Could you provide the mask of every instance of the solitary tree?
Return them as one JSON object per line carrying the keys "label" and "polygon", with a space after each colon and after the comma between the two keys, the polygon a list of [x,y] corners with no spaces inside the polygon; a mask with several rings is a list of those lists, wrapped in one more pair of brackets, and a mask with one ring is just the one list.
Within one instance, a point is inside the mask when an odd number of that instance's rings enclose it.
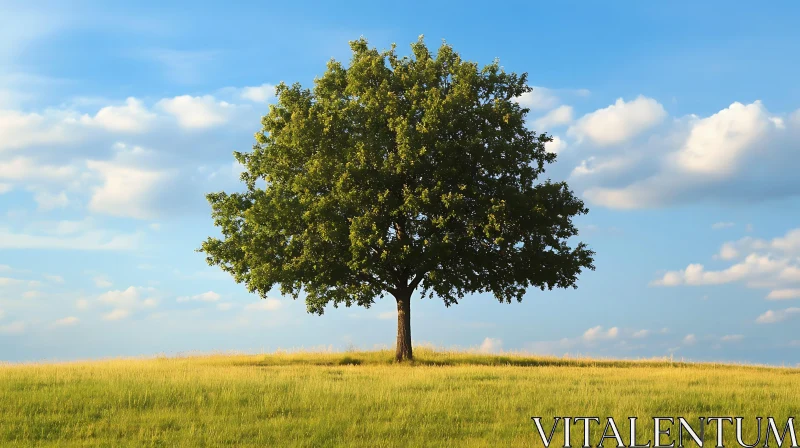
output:
{"label": "solitary tree", "polygon": [[476,63],[465,61],[446,43],[433,56],[421,38],[411,45],[413,57],[397,57],[394,44],[388,52],[369,47],[365,39],[350,42],[352,57],[349,68],[332,59],[312,90],[282,83],[276,87],[277,104],[270,106],[251,153],[233,153],[245,169],[241,177],[247,188],[246,193],[208,193],[214,221],[225,238],[208,238],[198,250],[206,254],[209,265],[217,265],[263,298],[278,284],[282,293],[296,298],[304,292],[308,312],[322,315],[327,304],[368,307],[388,293],[396,299],[398,315],[396,360],[412,359],[410,308],[412,295],[419,286],[422,297],[440,297],[448,308],[470,293],[491,292],[499,302],[521,301],[527,288],[576,287],[577,277],[583,268],[593,269],[593,253],[583,242],[570,247],[567,240],[578,234],[571,218],[589,212],[564,182],[535,182],[557,155],[544,149],[552,137],[529,130],[524,122],[528,111],[515,100],[531,90],[526,83],[527,74],[506,73],[496,61],[480,69]]}

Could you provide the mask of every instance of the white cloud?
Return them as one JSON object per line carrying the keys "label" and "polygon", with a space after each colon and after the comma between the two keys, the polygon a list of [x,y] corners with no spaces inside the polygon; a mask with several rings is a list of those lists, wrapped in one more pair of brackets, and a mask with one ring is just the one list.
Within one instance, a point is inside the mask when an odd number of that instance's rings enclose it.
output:
{"label": "white cloud", "polygon": [[19,334],[24,332],[26,328],[26,324],[21,321],[16,321],[9,324],[4,325],[0,325],[0,333],[5,334]]}
{"label": "white cloud", "polygon": [[175,117],[181,127],[192,129],[207,128],[223,124],[229,120],[231,112],[234,106],[229,103],[222,101],[217,101],[213,96],[207,95],[200,97],[193,97],[188,95],[184,95],[168,99],[164,99],[158,102],[157,106]]}
{"label": "white cloud", "polygon": [[153,296],[156,289],[149,287],[137,287],[131,286],[124,290],[113,290],[99,295],[97,301],[100,303],[114,308],[112,311],[104,315],[104,320],[117,320],[127,318],[134,311],[151,308],[157,306],[157,301]]}
{"label": "white cloud", "polygon": [[38,205],[38,209],[41,211],[46,211],[66,207],[71,203],[65,191],[53,194],[46,191],[40,191],[35,194],[34,199]]}
{"label": "white cloud", "polygon": [[795,299],[800,298],[800,289],[779,289],[770,291],[766,298],[768,300],[782,300]]}
{"label": "white cloud", "polygon": [[614,104],[583,116],[568,130],[568,135],[574,136],[578,141],[587,139],[600,146],[608,146],[622,143],[638,135],[663,121],[667,114],[662,105],[653,99],[641,96],[629,102],[625,102],[621,97]]}
{"label": "white cloud", "polygon": [[94,221],[90,216],[80,220],[39,221],[27,223],[26,227],[28,230],[41,232],[46,234],[64,236],[69,235],[73,235],[90,230],[94,227]]}
{"label": "white cloud", "polygon": [[564,150],[568,146],[566,142],[558,136],[553,136],[553,140],[545,143],[545,147],[546,151],[553,153],[558,153]]}
{"label": "white cloud", "polygon": [[93,230],[69,237],[46,235],[40,235],[14,232],[6,228],[0,228],[0,249],[54,249],[77,250],[130,250],[139,247],[140,234],[121,234],[100,230]]}
{"label": "white cloud", "polygon": [[533,121],[533,129],[540,133],[547,132],[552,128],[566,125],[572,122],[573,118],[573,107],[566,105],[562,105],[550,111],[543,116]]}
{"label": "white cloud", "polygon": [[88,300],[86,299],[78,299],[75,304],[76,308],[82,310],[84,310],[88,308],[90,304]]}
{"label": "white cloud", "polygon": [[677,153],[675,159],[679,167],[688,172],[709,176],[728,175],[732,173],[747,151],[760,140],[771,125],[767,112],[759,100],[751,104],[746,105],[736,102],[727,108],[707,118],[698,120],[693,125],[686,143]]}
{"label": "white cloud", "polygon": [[723,243],[718,254],[714,255],[715,259],[726,261],[739,260],[726,268],[718,270],[707,270],[702,264],[696,263],[690,264],[683,270],[667,272],[650,284],[656,286],[701,285],[715,285],[738,282],[744,282],[746,286],[753,288],[767,288],[772,291],[767,295],[767,300],[782,300],[800,298],[800,289],[795,288],[800,281],[800,232],[794,228],[782,236],[769,240],[746,237],[736,241]]}
{"label": "white cloud", "polygon": [[63,182],[73,180],[78,176],[78,172],[76,168],[72,166],[66,166],[49,165],[40,163],[29,157],[16,157],[8,160],[3,160],[0,164],[0,179],[4,179],[14,181],[28,181]]}
{"label": "white cloud", "polygon": [[58,275],[43,275],[43,278],[48,281],[53,283],[57,283],[59,284],[64,283],[64,279],[62,276]]}
{"label": "white cloud", "polygon": [[780,322],[785,320],[796,315],[800,314],[800,308],[794,307],[784,309],[775,311],[771,310],[767,311],[761,315],[756,319],[756,323],[764,324]]}
{"label": "white cloud", "polygon": [[721,246],[719,254],[715,257],[724,260],[731,260],[739,257],[739,252],[733,244],[729,243],[726,243]]}
{"label": "white cloud", "polygon": [[[798,163],[792,150],[800,138],[800,120],[783,120],[770,114],[759,101],[746,105],[737,102],[704,119],[693,115],[673,122],[671,129],[667,133],[650,135],[644,148],[649,151],[649,157],[641,157],[641,152],[630,151],[624,156],[633,162],[627,171],[625,185],[605,185],[601,182],[589,185],[583,196],[590,202],[612,208],[650,208],[705,199],[721,198],[747,201],[800,193],[800,183],[788,167]],[[606,158],[619,157],[611,148]],[[613,179],[604,183],[615,183]]]}
{"label": "white cloud", "polygon": [[383,320],[389,320],[397,317],[397,313],[392,311],[388,311],[386,312],[382,312],[378,314],[377,318]]}
{"label": "white cloud", "polygon": [[650,331],[645,329],[643,329],[633,333],[632,336],[634,338],[643,338],[647,337],[650,333]]}
{"label": "white cloud", "polygon": [[599,340],[614,339],[618,336],[619,332],[618,327],[613,327],[605,331],[604,331],[602,326],[596,326],[585,331],[583,335],[583,339],[587,341],[594,341]]}
{"label": "white cloud", "polygon": [[101,288],[108,288],[114,285],[113,284],[113,283],[106,278],[102,276],[97,276],[93,278],[93,281],[96,287]]}
{"label": "white cloud", "polygon": [[282,303],[276,299],[269,298],[267,299],[262,299],[257,302],[249,304],[245,306],[245,310],[250,311],[272,311],[277,310],[282,307]]}
{"label": "white cloud", "polygon": [[602,159],[598,160],[595,156],[591,156],[586,159],[582,160],[579,165],[574,168],[569,176],[573,177],[577,177],[601,174],[611,174],[619,172],[630,167],[633,160],[623,157]]}
{"label": "white cloud", "polygon": [[744,339],[743,335],[736,334],[738,335],[726,335],[719,339],[723,342],[736,342],[740,341]]}
{"label": "white cloud", "polygon": [[0,110],[0,133],[3,137],[0,141],[0,153],[5,149],[16,149],[36,145],[42,145],[59,144],[75,140],[79,137],[69,130],[78,120],[77,115],[71,112],[52,110],[47,110],[43,114],[33,113],[26,113],[10,110]]}
{"label": "white cloud", "polygon": [[23,283],[23,281],[21,280],[8,277],[0,277],[0,286],[7,286],[19,284]]}
{"label": "white cloud", "polygon": [[0,194],[4,194],[9,192],[13,189],[13,185],[12,185],[8,183],[0,183]]}
{"label": "white cloud", "polygon": [[683,342],[686,345],[691,345],[695,344],[697,339],[695,335],[693,334],[689,334],[684,337]]}
{"label": "white cloud", "polygon": [[124,217],[130,217],[140,219],[152,219],[156,214],[152,207],[152,198],[160,193],[169,179],[169,173],[164,171],[150,170],[130,166],[114,162],[88,160],[87,167],[99,174],[103,180],[103,184],[95,188],[89,203],[89,209],[95,212]]}
{"label": "white cloud", "polygon": [[716,230],[721,229],[732,227],[736,224],[732,222],[718,222],[711,225],[712,229]]}
{"label": "white cloud", "polygon": [[130,310],[124,309],[115,309],[110,312],[103,315],[103,319],[111,321],[119,320],[127,318],[130,314]]}
{"label": "white cloud", "polygon": [[192,296],[184,296],[176,298],[177,302],[199,301],[206,302],[211,302],[218,301],[221,297],[217,292],[209,291],[204,293]]}
{"label": "white cloud", "polygon": [[27,291],[23,294],[23,298],[27,299],[31,299],[38,298],[42,296],[42,294],[40,291],[32,290],[31,291]]}
{"label": "white cloud", "polygon": [[717,271],[707,271],[702,264],[691,264],[681,271],[671,271],[664,274],[662,278],[651,283],[657,286],[675,286],[683,284],[690,285],[714,285],[752,279],[767,274],[779,274],[787,268],[787,261],[772,258],[766,255],[750,254],[743,261],[723,270]]}
{"label": "white cloud", "polygon": [[141,101],[129,96],[126,100],[124,106],[108,106],[101,108],[93,118],[85,114],[80,120],[86,124],[99,126],[113,132],[142,132],[146,130],[152,122],[156,120],[156,114],[150,112],[146,109]]}
{"label": "white cloud", "polygon": [[497,353],[502,351],[503,343],[501,339],[486,337],[482,343],[479,348],[479,352],[484,353]]}
{"label": "white cloud", "polygon": [[240,93],[241,98],[258,103],[265,103],[274,97],[275,91],[275,86],[268,84],[262,84],[261,86],[251,87],[244,87]]}
{"label": "white cloud", "polygon": [[553,94],[551,90],[541,87],[531,87],[531,91],[524,93],[515,99],[520,105],[529,109],[534,110],[551,109],[558,105],[559,101],[558,97]]}
{"label": "white cloud", "polygon": [[60,326],[71,326],[77,324],[79,321],[78,317],[70,316],[55,321],[55,325]]}

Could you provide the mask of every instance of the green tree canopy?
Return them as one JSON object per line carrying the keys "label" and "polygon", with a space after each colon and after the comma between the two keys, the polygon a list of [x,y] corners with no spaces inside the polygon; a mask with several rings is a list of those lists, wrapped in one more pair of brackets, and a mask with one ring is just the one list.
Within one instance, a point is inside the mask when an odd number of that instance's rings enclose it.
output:
{"label": "green tree canopy", "polygon": [[398,360],[412,358],[410,330],[410,297],[418,287],[423,297],[440,297],[448,307],[468,294],[489,292],[501,302],[521,301],[527,288],[573,288],[583,268],[593,269],[593,253],[583,242],[571,247],[568,240],[578,234],[572,217],[589,212],[564,182],[537,181],[557,155],[544,150],[552,137],[529,130],[524,123],[528,110],[514,100],[529,90],[525,74],[506,73],[496,61],[483,67],[463,59],[446,43],[433,56],[421,38],[411,45],[413,57],[398,57],[393,46],[384,52],[370,47],[365,39],[350,42],[352,57],[349,67],[331,59],[324,74],[315,80],[313,90],[282,83],[276,87],[277,101],[263,118],[252,153],[234,152],[235,157],[246,169],[241,178],[247,188],[246,193],[208,193],[215,225],[221,229],[222,239],[208,238],[199,250],[206,253],[208,263],[220,267],[263,298],[277,285],[282,293],[297,298],[304,293],[308,312],[322,314],[327,304],[370,307],[375,300],[391,293],[398,305]]}

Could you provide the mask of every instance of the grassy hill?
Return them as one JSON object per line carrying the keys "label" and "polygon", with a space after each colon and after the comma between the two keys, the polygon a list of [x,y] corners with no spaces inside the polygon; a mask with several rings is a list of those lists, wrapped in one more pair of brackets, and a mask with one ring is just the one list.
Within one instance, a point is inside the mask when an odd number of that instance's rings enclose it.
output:
{"label": "grassy hill", "polygon": [[[755,416],[773,416],[781,422],[800,413],[800,369],[647,361],[606,361],[483,355],[417,350],[414,364],[394,365],[392,352],[308,353],[264,355],[208,356],[0,366],[0,446],[105,446],[112,447],[167,446],[299,446],[310,447],[343,446],[376,447],[403,446],[473,447],[482,446],[542,446],[530,416],[543,416],[548,429],[554,415],[614,417],[627,442],[627,416],[639,416],[649,425],[644,437],[652,437],[652,416],[746,416],[745,440],[755,441]],[[573,446],[581,446],[582,432],[577,424],[573,429]],[[707,431],[705,439],[712,440],[712,431]],[[725,437],[735,437],[730,428]]]}

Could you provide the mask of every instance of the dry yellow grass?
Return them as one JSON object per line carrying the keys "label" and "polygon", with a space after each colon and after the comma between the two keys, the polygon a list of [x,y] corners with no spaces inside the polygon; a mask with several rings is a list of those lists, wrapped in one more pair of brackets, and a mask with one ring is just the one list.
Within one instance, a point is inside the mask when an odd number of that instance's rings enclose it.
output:
{"label": "dry yellow grass", "polygon": [[[293,353],[266,355],[227,355],[0,366],[0,446],[187,446],[289,446],[312,447],[339,446],[377,447],[406,446],[462,447],[495,446],[542,446],[530,416],[543,416],[548,428],[554,416],[613,416],[626,435],[627,417],[682,416],[692,420],[699,416],[745,416],[745,439],[755,441],[755,416],[772,416],[784,422],[800,410],[800,369],[647,361],[607,361],[482,355],[417,349],[415,364],[393,365],[390,351],[337,353]],[[582,432],[576,425],[573,432],[573,446],[581,444]]]}

